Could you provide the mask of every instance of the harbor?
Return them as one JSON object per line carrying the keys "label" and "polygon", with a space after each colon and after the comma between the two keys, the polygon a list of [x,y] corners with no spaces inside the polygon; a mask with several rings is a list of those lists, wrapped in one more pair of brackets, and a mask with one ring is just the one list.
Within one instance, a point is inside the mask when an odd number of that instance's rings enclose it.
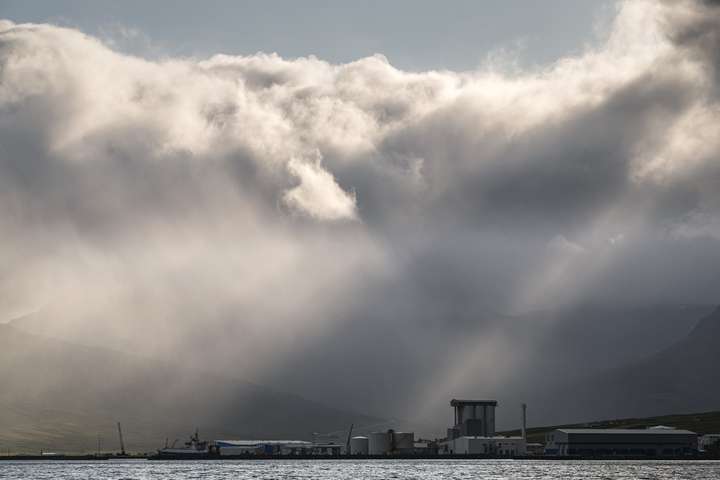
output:
{"label": "harbor", "polygon": [[720,459],[720,434],[714,433],[698,434],[689,430],[663,425],[647,426],[643,428],[591,428],[559,428],[546,430],[543,442],[528,442],[527,406],[522,403],[520,435],[496,433],[495,418],[496,400],[478,400],[452,399],[453,421],[443,438],[430,439],[416,438],[415,433],[390,429],[353,436],[354,425],[350,425],[344,441],[332,440],[316,434],[314,440],[240,439],[203,439],[198,429],[184,442],[179,445],[177,440],[153,452],[135,453],[127,452],[121,423],[116,423],[120,450],[109,454],[98,449],[95,454],[67,454],[42,451],[37,454],[14,454],[0,455],[0,461],[70,461],[85,462],[131,460],[167,461],[282,460],[464,460],[542,460],[565,461],[590,460],[621,460],[625,461],[656,460],[671,461],[695,459]]}

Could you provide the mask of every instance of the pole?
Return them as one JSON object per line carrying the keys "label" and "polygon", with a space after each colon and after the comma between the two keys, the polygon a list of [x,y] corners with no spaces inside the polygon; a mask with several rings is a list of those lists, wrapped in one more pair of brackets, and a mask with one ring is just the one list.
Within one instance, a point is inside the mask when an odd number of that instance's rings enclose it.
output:
{"label": "pole", "polygon": [[121,450],[121,455],[125,456],[126,454],[125,447],[122,430],[120,421],[119,423],[118,421],[117,425]]}
{"label": "pole", "polygon": [[522,438],[526,440],[527,440],[526,432],[526,428],[527,414],[526,416],[527,410],[527,404],[523,403],[522,406]]}
{"label": "pole", "polygon": [[351,438],[353,430],[354,424],[351,424],[350,427],[347,438],[346,443],[346,454],[349,455],[351,454],[350,450],[350,446]]}

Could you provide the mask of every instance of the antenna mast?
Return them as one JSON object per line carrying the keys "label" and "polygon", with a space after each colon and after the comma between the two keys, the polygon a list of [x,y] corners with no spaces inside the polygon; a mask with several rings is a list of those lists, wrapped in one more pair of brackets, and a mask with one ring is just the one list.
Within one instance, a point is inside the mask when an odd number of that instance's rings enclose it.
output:
{"label": "antenna mast", "polygon": [[121,450],[121,454],[122,456],[126,456],[127,454],[126,453],[121,424],[122,423],[118,422],[117,425],[120,443]]}
{"label": "antenna mast", "polygon": [[354,424],[351,424],[350,427],[347,438],[346,445],[346,454],[350,455],[350,446],[351,438],[353,430]]}

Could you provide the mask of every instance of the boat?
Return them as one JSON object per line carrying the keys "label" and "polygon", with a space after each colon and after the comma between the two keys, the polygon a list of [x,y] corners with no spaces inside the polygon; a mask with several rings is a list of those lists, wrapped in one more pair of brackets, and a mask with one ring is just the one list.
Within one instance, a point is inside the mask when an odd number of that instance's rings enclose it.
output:
{"label": "boat", "polygon": [[172,446],[166,446],[158,450],[157,454],[148,458],[153,459],[188,459],[207,458],[211,456],[212,450],[209,442],[207,441],[200,440],[198,430],[196,430],[194,434],[190,436],[189,441],[185,442],[183,447],[175,447],[175,441]]}

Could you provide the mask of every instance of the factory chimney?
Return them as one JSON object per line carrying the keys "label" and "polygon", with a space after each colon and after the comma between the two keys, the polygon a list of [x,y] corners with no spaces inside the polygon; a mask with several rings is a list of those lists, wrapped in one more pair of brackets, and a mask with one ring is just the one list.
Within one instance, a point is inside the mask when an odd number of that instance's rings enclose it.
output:
{"label": "factory chimney", "polygon": [[527,439],[526,434],[526,426],[527,414],[526,416],[527,410],[527,404],[523,403],[522,406],[522,429],[521,434],[522,438],[526,440]]}

